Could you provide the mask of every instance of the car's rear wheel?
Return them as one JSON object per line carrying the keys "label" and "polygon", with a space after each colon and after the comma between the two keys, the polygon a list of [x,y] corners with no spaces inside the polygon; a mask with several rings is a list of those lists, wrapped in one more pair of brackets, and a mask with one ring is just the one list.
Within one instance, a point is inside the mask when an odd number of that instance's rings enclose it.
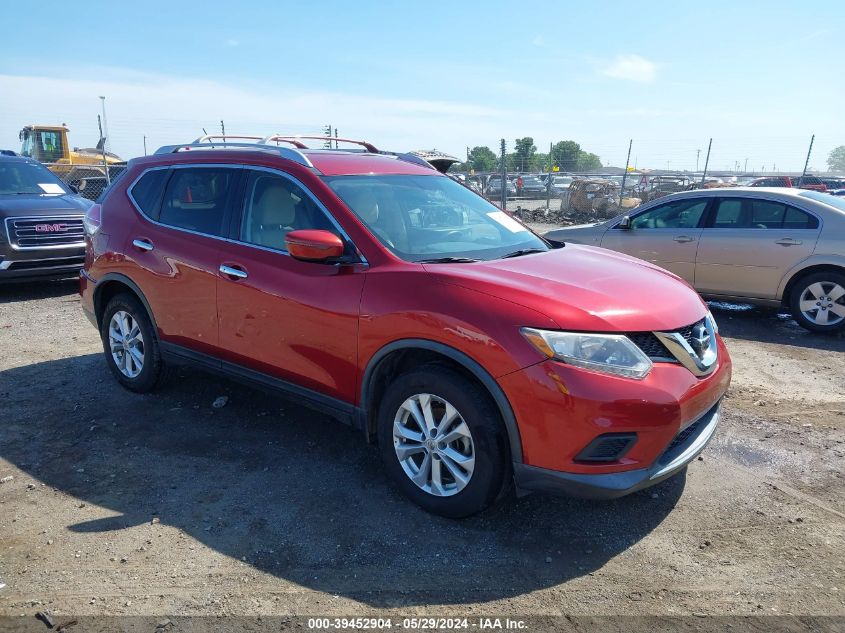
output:
{"label": "car's rear wheel", "polygon": [[794,317],[800,325],[810,330],[818,332],[835,332],[845,329],[845,274],[831,271],[812,274],[802,278],[793,286],[790,298],[790,306]]}
{"label": "car's rear wheel", "polygon": [[137,298],[129,294],[120,294],[111,299],[105,309],[101,323],[101,337],[108,366],[118,381],[126,388],[141,393],[153,390],[160,382],[164,375],[164,365],[152,323],[144,307]]}
{"label": "car's rear wheel", "polygon": [[378,411],[378,429],[380,452],[388,472],[404,494],[427,511],[451,518],[461,518],[480,512],[491,505],[503,491],[508,475],[507,446],[501,418],[489,395],[481,386],[448,367],[437,364],[428,364],[400,376],[388,387]]}

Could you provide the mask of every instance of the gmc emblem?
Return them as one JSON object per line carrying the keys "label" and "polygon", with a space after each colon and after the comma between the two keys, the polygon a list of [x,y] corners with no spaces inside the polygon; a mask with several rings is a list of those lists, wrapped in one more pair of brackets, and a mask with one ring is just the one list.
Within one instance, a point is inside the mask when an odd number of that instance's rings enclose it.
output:
{"label": "gmc emblem", "polygon": [[53,224],[38,224],[34,226],[35,231],[40,233],[57,232],[65,232],[69,230],[67,224],[61,223],[55,223]]}

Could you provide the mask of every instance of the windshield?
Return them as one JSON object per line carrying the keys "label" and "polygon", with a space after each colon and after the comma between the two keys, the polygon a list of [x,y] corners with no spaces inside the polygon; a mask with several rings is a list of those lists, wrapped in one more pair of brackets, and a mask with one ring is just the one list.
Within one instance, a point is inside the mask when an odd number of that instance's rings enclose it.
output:
{"label": "windshield", "polygon": [[478,260],[492,260],[523,249],[549,250],[547,244],[523,225],[478,195],[447,177],[400,175],[344,176],[323,178],[329,186],[361,220],[381,243],[399,257],[408,261],[419,261],[443,258],[462,258]]}
{"label": "windshield", "polygon": [[845,212],[845,199],[826,193],[809,190],[807,191],[802,191],[799,195],[803,197],[810,198],[836,208],[840,211]]}
{"label": "windshield", "polygon": [[0,161],[0,195],[35,194],[54,194],[63,195],[70,192],[62,181],[46,168],[39,164],[17,160],[15,161]]}

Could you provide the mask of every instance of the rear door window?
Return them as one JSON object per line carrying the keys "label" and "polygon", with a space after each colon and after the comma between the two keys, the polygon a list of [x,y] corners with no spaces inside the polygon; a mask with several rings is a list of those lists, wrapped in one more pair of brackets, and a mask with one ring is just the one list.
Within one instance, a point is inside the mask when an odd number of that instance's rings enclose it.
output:
{"label": "rear door window", "polygon": [[225,236],[227,232],[227,222],[228,212],[240,170],[236,168],[224,167],[194,167],[174,169],[166,188],[161,204],[161,208],[158,220],[164,224],[213,236]]}
{"label": "rear door window", "polygon": [[142,213],[157,220],[159,204],[162,196],[165,183],[170,172],[168,169],[157,169],[145,172],[142,176],[129,191],[131,198]]}
{"label": "rear door window", "polygon": [[818,219],[810,214],[786,204],[770,200],[754,199],[724,198],[719,200],[711,228],[748,229],[814,229],[818,227]]}

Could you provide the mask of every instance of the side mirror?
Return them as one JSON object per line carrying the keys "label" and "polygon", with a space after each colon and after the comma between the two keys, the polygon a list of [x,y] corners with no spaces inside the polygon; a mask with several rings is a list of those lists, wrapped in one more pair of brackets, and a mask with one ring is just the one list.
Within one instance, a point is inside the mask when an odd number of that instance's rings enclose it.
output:
{"label": "side mirror", "polygon": [[292,231],[285,236],[285,245],[290,255],[299,260],[311,262],[322,262],[341,257],[344,251],[344,244],[337,235],[325,230],[318,230],[304,229]]}
{"label": "side mirror", "polygon": [[631,223],[631,221],[630,217],[626,215],[622,219],[617,226],[617,228],[628,230],[632,228]]}

